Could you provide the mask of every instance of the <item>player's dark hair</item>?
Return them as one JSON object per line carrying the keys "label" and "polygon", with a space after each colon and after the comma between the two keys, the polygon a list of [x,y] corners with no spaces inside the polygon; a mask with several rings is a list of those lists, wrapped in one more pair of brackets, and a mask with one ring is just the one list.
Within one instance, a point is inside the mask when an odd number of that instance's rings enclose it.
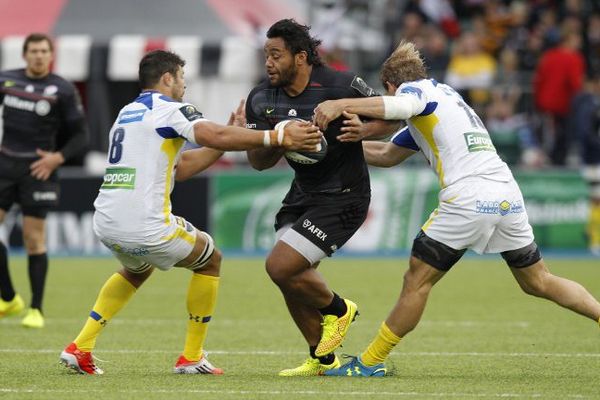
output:
{"label": "player's dark hair", "polygon": [[318,52],[318,48],[321,43],[321,41],[310,36],[309,32],[310,26],[300,24],[293,19],[281,19],[270,27],[266,35],[268,39],[277,38],[283,38],[287,49],[294,55],[302,51],[307,52],[307,61],[309,65],[319,66],[324,64]]}
{"label": "player's dark hair", "polygon": [[53,42],[49,36],[43,33],[30,33],[25,39],[24,44],[23,42],[22,52],[23,56],[27,51],[30,43],[35,43],[43,41],[47,41],[49,45],[50,51],[53,52],[54,50]]}
{"label": "player's dark hair", "polygon": [[179,68],[185,66],[185,61],[179,56],[173,52],[162,50],[155,50],[147,53],[141,60],[139,66],[139,83],[142,89],[154,87],[159,81],[162,75],[167,72],[175,76]]}

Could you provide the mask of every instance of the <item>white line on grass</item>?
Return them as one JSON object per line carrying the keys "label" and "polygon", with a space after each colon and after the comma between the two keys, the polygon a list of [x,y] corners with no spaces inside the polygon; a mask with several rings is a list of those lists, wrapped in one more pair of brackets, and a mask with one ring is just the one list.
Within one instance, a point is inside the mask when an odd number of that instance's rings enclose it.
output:
{"label": "white line on grass", "polygon": [[[527,394],[523,393],[471,393],[449,392],[413,392],[351,391],[338,391],[334,392],[328,391],[271,391],[229,390],[210,390],[192,389],[188,390],[176,389],[154,389],[150,390],[116,390],[117,393],[131,394],[136,393],[166,393],[170,394],[177,393],[189,394],[193,393],[200,394],[212,394],[253,395],[277,395],[281,396],[298,395],[306,395],[323,396],[327,395],[336,396],[374,396],[397,397],[415,397],[456,398],[543,398],[544,395],[536,393]],[[86,390],[34,389],[24,389],[0,388],[0,393],[89,393],[93,392],[100,393],[107,393],[103,390],[85,389]],[[571,394],[566,396],[567,398],[580,399],[585,399],[585,396],[577,394]]]}
{"label": "white line on grass", "polygon": [[[505,352],[392,352],[391,355],[412,357],[416,356],[435,357],[547,357],[564,358],[568,357],[589,358],[600,358],[600,353],[559,353]],[[307,352],[295,351],[279,351],[259,350],[251,351],[207,350],[208,354],[231,355],[277,356],[288,355],[303,355]],[[176,350],[140,349],[109,349],[105,350],[97,350],[98,354],[106,353],[107,354],[139,354],[140,352],[158,354],[167,354],[176,353]],[[61,349],[23,349],[19,348],[11,349],[4,349],[0,348],[0,353],[60,353]]]}
{"label": "white line on grass", "polygon": [[[492,327],[497,326],[508,327],[527,328],[531,326],[530,322],[524,321],[481,321],[459,320],[423,320],[419,324],[427,326],[462,327],[472,328],[473,327]],[[185,323],[187,320],[186,316],[181,318],[131,319],[126,318],[110,320],[110,325],[171,325],[175,323]],[[263,326],[268,325],[288,325],[291,323],[287,320],[273,320],[253,319],[249,320],[239,319],[219,319],[217,323],[225,325],[242,325],[246,326],[251,324]],[[45,321],[50,324],[80,323],[85,320],[85,315],[80,318],[45,318]],[[11,325],[20,325],[22,321],[15,319],[2,320],[2,324]],[[380,321],[360,319],[360,323],[371,324],[381,323]]]}

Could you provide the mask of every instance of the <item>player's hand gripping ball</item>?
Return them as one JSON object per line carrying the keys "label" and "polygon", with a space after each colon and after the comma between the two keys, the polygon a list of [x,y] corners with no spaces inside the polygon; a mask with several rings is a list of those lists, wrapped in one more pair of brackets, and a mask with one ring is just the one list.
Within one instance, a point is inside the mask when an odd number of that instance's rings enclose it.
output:
{"label": "player's hand gripping ball", "polygon": [[[326,155],[328,145],[326,140],[323,135],[321,138],[321,143],[317,145],[317,149],[311,152],[303,151],[287,151],[284,155],[289,161],[294,162],[300,164],[314,164],[324,159]],[[307,123],[308,121],[299,118],[287,119],[289,120],[280,121],[275,127],[276,131],[282,124],[284,125],[291,121],[298,121]]]}

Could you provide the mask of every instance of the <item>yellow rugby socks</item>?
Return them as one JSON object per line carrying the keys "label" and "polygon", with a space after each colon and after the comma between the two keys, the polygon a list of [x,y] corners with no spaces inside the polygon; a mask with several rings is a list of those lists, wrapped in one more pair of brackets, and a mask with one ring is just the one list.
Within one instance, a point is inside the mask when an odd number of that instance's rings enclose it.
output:
{"label": "yellow rugby socks", "polygon": [[383,321],[377,335],[364,352],[361,354],[360,359],[365,366],[373,366],[384,362],[394,347],[400,342],[401,338],[391,331],[385,322]]}
{"label": "yellow rugby socks", "polygon": [[114,273],[106,282],[101,289],[93,308],[83,328],[77,337],[74,342],[81,351],[91,351],[95,346],[97,337],[110,319],[125,305],[136,291],[135,287],[119,273]]}
{"label": "yellow rugby socks", "polygon": [[219,277],[194,273],[190,282],[187,295],[187,308],[189,315],[187,330],[183,355],[188,361],[197,361],[201,358],[203,345],[208,331],[208,322],[210,321],[215,308],[219,282]]}

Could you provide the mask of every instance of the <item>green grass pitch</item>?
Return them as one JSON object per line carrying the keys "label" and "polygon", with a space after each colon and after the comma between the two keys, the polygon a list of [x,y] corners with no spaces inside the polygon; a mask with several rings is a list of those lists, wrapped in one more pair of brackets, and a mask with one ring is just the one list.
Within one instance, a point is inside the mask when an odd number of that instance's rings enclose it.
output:
{"label": "green grass pitch", "polygon": [[[494,398],[537,399],[600,399],[600,328],[593,322],[548,302],[523,295],[501,259],[468,258],[457,265],[434,289],[421,324],[402,341],[391,356],[396,375],[377,379],[315,378],[279,378],[276,371],[301,363],[307,355],[306,345],[288,315],[279,292],[266,276],[260,259],[225,258],[217,309],[212,321],[206,346],[215,365],[225,368],[225,376],[184,376],[171,374],[171,369],[182,348],[187,313],[184,304],[189,272],[181,270],[155,273],[122,312],[113,319],[100,337],[94,354],[104,361],[99,363],[106,373],[102,376],[82,376],[73,374],[57,363],[59,353],[77,334],[103,282],[118,266],[111,258],[51,259],[45,304],[47,326],[41,330],[28,330],[20,326],[20,318],[11,317],[0,320],[0,399],[128,399],[133,398],[156,399],[331,399],[489,399]],[[407,263],[405,259],[338,258],[325,261],[320,268],[333,290],[358,302],[361,314],[350,330],[342,352],[357,354],[370,341],[398,295]],[[551,259],[547,262],[554,273],[577,280],[600,297],[600,261]],[[29,291],[24,258],[11,259],[11,271],[18,291],[28,300]]]}

